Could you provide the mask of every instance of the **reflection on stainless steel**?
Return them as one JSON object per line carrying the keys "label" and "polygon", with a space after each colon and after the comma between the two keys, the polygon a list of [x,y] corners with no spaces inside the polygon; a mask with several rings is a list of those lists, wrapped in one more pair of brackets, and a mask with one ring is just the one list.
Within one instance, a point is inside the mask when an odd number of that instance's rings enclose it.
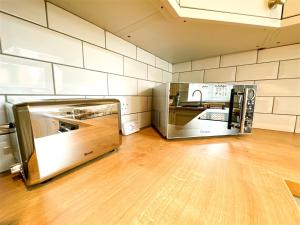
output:
{"label": "reflection on stainless steel", "polygon": [[[254,110],[256,86],[252,85],[215,84],[193,83],[168,83],[155,86],[153,94],[153,110],[152,123],[167,139],[178,138],[226,135],[231,135],[247,133],[251,133]],[[178,102],[174,103],[175,98]],[[195,94],[199,92],[200,96]],[[178,95],[180,97],[178,101]]]}
{"label": "reflection on stainless steel", "polygon": [[80,99],[76,100],[51,100],[36,102],[31,102],[16,104],[8,104],[8,113],[10,117],[14,114],[17,131],[18,143],[20,156],[19,161],[22,166],[22,174],[27,185],[39,183],[67,170],[81,164],[116,148],[121,145],[120,126],[120,105],[118,100],[112,99],[89,99]]}
{"label": "reflection on stainless steel", "polygon": [[201,90],[196,90],[194,91],[193,91],[192,96],[193,98],[196,92],[197,94],[197,91],[200,95],[199,105],[203,104],[202,103],[202,94]]}

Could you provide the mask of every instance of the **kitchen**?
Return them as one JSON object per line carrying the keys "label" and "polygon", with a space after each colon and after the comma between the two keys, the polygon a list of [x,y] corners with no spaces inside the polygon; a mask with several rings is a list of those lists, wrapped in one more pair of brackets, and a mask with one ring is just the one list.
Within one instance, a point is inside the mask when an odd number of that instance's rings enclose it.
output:
{"label": "kitchen", "polygon": [[[27,107],[28,116],[34,121],[33,116],[47,127],[46,131],[33,126],[31,139],[52,138],[47,144],[38,149],[38,141],[34,142],[36,150],[35,164],[39,170],[32,184],[18,173],[10,175],[10,168],[18,170],[15,152],[19,141],[27,138],[28,130],[21,135],[21,124],[16,127],[18,138],[14,140],[14,123],[9,129],[13,133],[0,135],[0,224],[238,224],[299,224],[300,170],[300,8],[298,0],[276,1],[258,0],[240,3],[236,0],[203,2],[195,0],[109,0],[0,0],[0,125],[13,122],[13,118],[9,116],[9,104]],[[58,172],[42,175],[63,159],[74,159],[63,150],[82,149],[86,146],[103,146],[98,150],[83,149],[85,160],[63,165]],[[238,88],[234,95],[234,101],[230,101],[231,90],[241,87],[255,98],[254,111],[245,111],[243,105],[246,94]],[[241,113],[251,117],[248,135],[243,118],[236,117]],[[61,144],[55,135],[71,137],[73,133],[75,137]],[[231,136],[211,137],[220,134],[221,125]],[[107,124],[98,122],[103,118],[113,118]],[[170,92],[155,92],[164,86]],[[227,129],[230,115],[233,129]],[[51,134],[53,125],[56,133],[58,126],[60,134]],[[49,149],[48,155],[40,154],[43,149]],[[218,128],[210,125],[198,125],[202,123],[217,124]],[[116,110],[112,104],[119,104],[120,110]],[[186,135],[186,128],[193,135]],[[161,129],[165,123],[166,133]],[[20,121],[27,116],[19,116]],[[90,130],[89,135],[82,134]]]}

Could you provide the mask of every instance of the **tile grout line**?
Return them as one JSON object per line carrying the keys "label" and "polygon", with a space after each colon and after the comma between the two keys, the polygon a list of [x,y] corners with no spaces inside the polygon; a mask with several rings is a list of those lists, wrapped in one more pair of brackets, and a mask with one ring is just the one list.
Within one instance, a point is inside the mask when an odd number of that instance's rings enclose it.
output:
{"label": "tile grout line", "polygon": [[83,61],[83,67],[85,70],[85,62],[84,51],[83,40],[81,44],[82,44],[82,61],[83,59],[82,63]]}
{"label": "tile grout line", "polygon": [[272,103],[272,112],[271,110],[272,114],[274,114],[274,106],[275,100],[275,96],[273,96]]}
{"label": "tile grout line", "polygon": [[51,63],[52,77],[53,87],[54,95],[57,95],[56,92],[55,78],[54,69],[54,65],[55,64]]}
{"label": "tile grout line", "polygon": [[277,75],[277,80],[279,80],[279,74],[281,63],[279,60],[278,62]]}
{"label": "tile grout line", "polygon": [[294,129],[294,133],[296,133],[296,131],[298,120],[298,116],[296,114],[296,117]]}
{"label": "tile grout line", "polygon": [[109,77],[108,73],[106,73],[106,77],[107,89],[107,97],[109,94]]}

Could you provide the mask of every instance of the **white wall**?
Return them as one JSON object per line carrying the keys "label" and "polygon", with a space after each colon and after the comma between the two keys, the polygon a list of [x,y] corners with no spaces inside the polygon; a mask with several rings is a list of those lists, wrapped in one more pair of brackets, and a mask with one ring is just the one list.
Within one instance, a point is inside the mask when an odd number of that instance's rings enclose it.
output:
{"label": "white wall", "polygon": [[[158,83],[171,81],[172,77],[171,71],[172,65],[150,53],[50,3],[46,3],[42,0],[10,0],[1,2],[0,7],[0,110],[1,122],[6,122],[3,113],[3,104],[6,99],[30,99],[35,98],[72,97],[95,98],[112,97],[120,99],[122,104],[122,121],[139,120],[140,127],[150,126],[152,87]],[[9,149],[9,139],[2,136],[0,142],[0,159],[9,158],[4,162],[0,161],[0,172],[6,169],[12,158]]]}
{"label": "white wall", "polygon": [[300,44],[280,47],[239,53],[186,62],[173,65],[173,81],[196,82],[213,82],[244,83],[257,84],[258,89],[255,112],[254,127],[258,128],[275,130],[300,133]]}

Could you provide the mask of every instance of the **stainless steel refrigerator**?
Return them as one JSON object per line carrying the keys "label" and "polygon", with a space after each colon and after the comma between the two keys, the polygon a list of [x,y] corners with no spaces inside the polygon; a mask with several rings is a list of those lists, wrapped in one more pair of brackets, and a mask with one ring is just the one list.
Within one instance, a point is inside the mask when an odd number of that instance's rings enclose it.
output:
{"label": "stainless steel refrigerator", "polygon": [[252,85],[215,83],[164,83],[156,86],[153,91],[153,107],[152,124],[162,135],[168,139],[210,136],[249,134],[252,130],[256,93],[256,85]]}

